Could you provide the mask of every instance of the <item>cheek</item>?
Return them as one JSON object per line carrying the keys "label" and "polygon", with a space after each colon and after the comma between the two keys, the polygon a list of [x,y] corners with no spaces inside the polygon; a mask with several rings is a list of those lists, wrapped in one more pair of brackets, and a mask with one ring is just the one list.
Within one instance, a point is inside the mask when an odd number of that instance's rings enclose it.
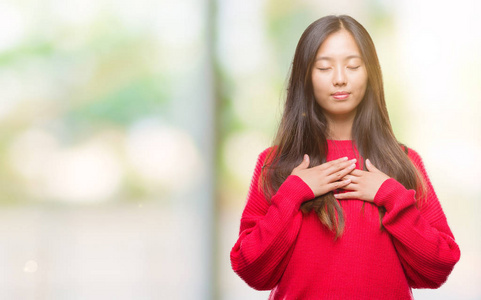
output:
{"label": "cheek", "polygon": [[368,77],[367,72],[364,72],[363,76],[362,77],[362,81],[364,89],[366,89],[368,80]]}
{"label": "cheek", "polygon": [[360,91],[365,91],[367,86],[367,76],[363,75],[362,75],[355,79],[356,84],[356,88]]}
{"label": "cheek", "polygon": [[327,91],[329,86],[327,81],[325,77],[324,79],[323,76],[318,75],[316,76],[312,76],[313,83],[313,87],[316,92],[321,93]]}

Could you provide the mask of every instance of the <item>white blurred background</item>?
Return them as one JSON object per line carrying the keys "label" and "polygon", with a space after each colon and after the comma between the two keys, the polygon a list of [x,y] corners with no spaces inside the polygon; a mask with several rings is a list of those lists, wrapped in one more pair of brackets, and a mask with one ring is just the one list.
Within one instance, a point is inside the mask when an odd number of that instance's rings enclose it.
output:
{"label": "white blurred background", "polygon": [[252,291],[230,268],[229,253],[237,238],[239,222],[257,155],[271,143],[281,112],[288,71],[298,39],[308,24],[327,14],[349,14],[362,23],[371,34],[380,57],[391,120],[398,139],[421,154],[463,256],[445,285],[437,290],[415,290],[415,299],[481,299],[481,174],[481,56],[481,4],[476,0],[461,0],[456,2],[367,0],[360,1],[210,0],[139,0],[135,1],[101,0],[5,0],[0,3],[0,243],[0,299],[267,299],[268,292]]}

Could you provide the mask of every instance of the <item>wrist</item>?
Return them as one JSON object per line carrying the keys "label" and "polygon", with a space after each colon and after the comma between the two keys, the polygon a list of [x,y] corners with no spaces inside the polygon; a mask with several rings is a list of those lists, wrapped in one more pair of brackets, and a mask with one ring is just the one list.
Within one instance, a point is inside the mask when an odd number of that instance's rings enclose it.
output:
{"label": "wrist", "polygon": [[279,188],[276,195],[281,195],[286,199],[290,199],[295,202],[295,204],[300,206],[303,202],[307,201],[315,197],[313,192],[309,186],[297,175],[289,175]]}
{"label": "wrist", "polygon": [[[403,185],[393,178],[387,178],[381,185],[373,199],[374,204],[385,207],[387,211],[392,210],[396,204],[396,203],[400,196],[408,192],[409,192]],[[414,196],[412,200],[414,203]]]}

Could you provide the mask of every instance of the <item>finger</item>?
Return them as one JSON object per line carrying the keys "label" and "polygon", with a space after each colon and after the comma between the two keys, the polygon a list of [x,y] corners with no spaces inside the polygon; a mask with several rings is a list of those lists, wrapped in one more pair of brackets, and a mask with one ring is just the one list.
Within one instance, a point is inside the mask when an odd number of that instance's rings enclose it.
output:
{"label": "finger", "polygon": [[331,161],[327,162],[323,164],[319,165],[319,168],[324,170],[330,168],[330,167],[343,162],[348,161],[348,157],[341,157],[341,158]]}
{"label": "finger", "polygon": [[338,181],[331,183],[327,185],[328,189],[328,191],[332,191],[338,189],[343,188],[352,182],[349,180],[341,180],[343,181]]}
{"label": "finger", "polygon": [[[352,171],[351,165],[356,163],[357,160],[355,159],[351,159],[351,160],[340,163],[335,164],[331,166],[325,170],[325,174],[328,175],[328,176],[341,171],[347,168],[351,168]],[[336,178],[339,179],[343,176]]]}
{"label": "finger", "polygon": [[293,171],[296,170],[300,170],[307,169],[309,165],[309,156],[306,154],[305,153],[302,161],[298,166],[293,169]]}
{"label": "finger", "polygon": [[346,192],[344,193],[334,194],[334,197],[337,199],[354,199],[358,198],[358,196],[357,192]]}
{"label": "finger", "polygon": [[366,171],[361,170],[357,169],[355,169],[348,174],[354,176],[358,177],[361,177]]}
{"label": "finger", "polygon": [[343,187],[344,190],[354,191],[358,191],[359,189],[359,184],[353,183],[351,180],[351,183]]}
{"label": "finger", "polygon": [[357,183],[355,184],[359,183],[360,177],[351,175],[349,174],[345,175],[342,179],[343,180],[347,180],[347,179],[351,180],[352,183]]}
{"label": "finger", "polygon": [[369,159],[366,159],[366,166],[368,171],[373,172],[377,172],[379,171],[372,163]]}
{"label": "finger", "polygon": [[[356,166],[355,163],[353,163],[344,168],[339,170],[336,172],[332,174],[327,177],[329,182],[337,181],[340,180],[347,175],[353,170],[354,170]],[[346,179],[348,179],[347,177]]]}

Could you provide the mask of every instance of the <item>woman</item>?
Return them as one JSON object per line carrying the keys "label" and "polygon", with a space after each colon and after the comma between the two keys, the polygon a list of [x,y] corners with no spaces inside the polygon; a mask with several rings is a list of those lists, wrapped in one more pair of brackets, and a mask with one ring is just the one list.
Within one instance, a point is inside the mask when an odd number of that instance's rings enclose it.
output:
{"label": "woman", "polygon": [[273,146],[260,154],[241,221],[239,237],[231,252],[231,261],[234,271],[252,287],[261,290],[271,290],[270,299],[412,299],[411,288],[437,288],[444,283],[461,255],[420,157],[416,152],[400,144],[393,134],[385,104],[381,71],[373,43],[368,33],[359,23],[349,16],[327,16],[311,24],[303,34],[296,48],[282,120]]}

